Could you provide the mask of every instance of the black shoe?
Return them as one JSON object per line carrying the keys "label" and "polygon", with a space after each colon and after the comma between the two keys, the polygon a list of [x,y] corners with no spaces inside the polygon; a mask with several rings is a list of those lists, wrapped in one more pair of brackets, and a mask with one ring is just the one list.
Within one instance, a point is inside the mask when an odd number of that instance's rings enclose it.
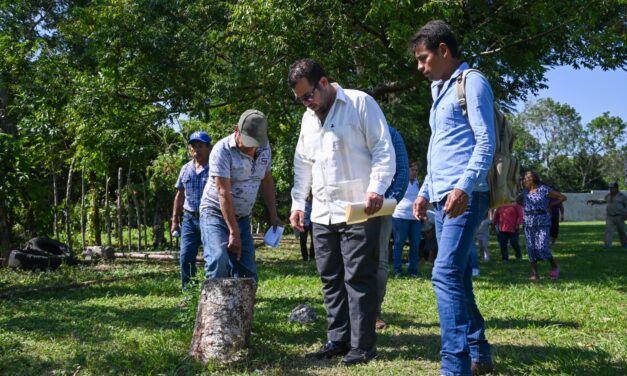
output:
{"label": "black shoe", "polygon": [[493,372],[494,368],[493,363],[491,362],[484,362],[480,363],[472,362],[471,367],[471,371],[472,375],[481,375]]}
{"label": "black shoe", "polygon": [[350,348],[348,344],[344,342],[327,341],[318,351],[306,354],[306,358],[312,358],[320,360],[325,359],[329,359],[336,356],[341,356],[345,355],[349,352]]}
{"label": "black shoe", "polygon": [[353,348],[346,354],[342,360],[343,364],[347,366],[355,365],[360,364],[364,364],[375,358],[377,355],[376,347],[375,349],[374,347],[368,351],[357,348]]}

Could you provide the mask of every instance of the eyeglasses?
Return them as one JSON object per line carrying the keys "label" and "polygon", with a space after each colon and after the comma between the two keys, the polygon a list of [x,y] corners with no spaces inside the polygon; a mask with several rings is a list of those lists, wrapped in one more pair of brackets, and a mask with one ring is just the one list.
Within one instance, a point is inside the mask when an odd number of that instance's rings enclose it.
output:
{"label": "eyeglasses", "polygon": [[294,100],[299,103],[309,102],[309,101],[313,100],[313,97],[318,85],[317,81],[316,83],[310,92],[305,94],[300,97],[295,97]]}

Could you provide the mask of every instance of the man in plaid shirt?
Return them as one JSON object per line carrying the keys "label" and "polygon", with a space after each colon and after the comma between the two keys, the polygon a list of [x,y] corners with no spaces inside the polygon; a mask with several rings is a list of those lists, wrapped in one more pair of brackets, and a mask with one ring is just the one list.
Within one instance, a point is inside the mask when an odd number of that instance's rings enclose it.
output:
{"label": "man in plaid shirt", "polygon": [[[172,219],[171,232],[179,231],[180,225],[180,249],[181,283],[184,289],[196,273],[196,257],[201,241],[201,234],[199,224],[199,205],[202,194],[209,175],[209,167],[208,162],[211,149],[211,139],[206,132],[196,131],[191,134],[188,143],[192,160],[185,164],[182,168],[175,186],[177,191],[174,201]],[[183,213],[182,224],[178,221]]]}

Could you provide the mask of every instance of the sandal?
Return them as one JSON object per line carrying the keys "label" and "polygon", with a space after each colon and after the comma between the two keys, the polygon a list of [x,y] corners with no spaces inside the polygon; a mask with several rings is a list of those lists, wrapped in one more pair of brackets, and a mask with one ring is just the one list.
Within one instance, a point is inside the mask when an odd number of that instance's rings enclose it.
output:
{"label": "sandal", "polygon": [[529,278],[530,281],[536,281],[540,280],[540,277],[537,275],[531,275]]}
{"label": "sandal", "polygon": [[560,269],[558,266],[557,268],[550,271],[549,273],[549,277],[554,280],[558,278],[560,273]]}

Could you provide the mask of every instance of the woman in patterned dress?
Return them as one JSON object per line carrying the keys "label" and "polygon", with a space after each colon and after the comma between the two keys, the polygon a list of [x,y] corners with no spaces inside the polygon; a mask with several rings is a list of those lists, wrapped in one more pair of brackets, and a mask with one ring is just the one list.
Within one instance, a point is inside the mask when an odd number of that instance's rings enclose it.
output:
{"label": "woman in patterned dress", "polygon": [[549,248],[550,230],[551,222],[549,212],[549,203],[550,199],[555,199],[560,203],[567,200],[566,196],[546,185],[541,183],[539,175],[532,171],[526,171],[523,181],[524,192],[523,190],[523,221],[525,228],[525,241],[529,260],[531,264],[532,274],[529,279],[534,282],[540,279],[538,272],[537,263],[538,260],[548,260],[551,265],[551,269],[549,273],[550,278],[557,279],[560,273],[560,269],[555,261]]}

